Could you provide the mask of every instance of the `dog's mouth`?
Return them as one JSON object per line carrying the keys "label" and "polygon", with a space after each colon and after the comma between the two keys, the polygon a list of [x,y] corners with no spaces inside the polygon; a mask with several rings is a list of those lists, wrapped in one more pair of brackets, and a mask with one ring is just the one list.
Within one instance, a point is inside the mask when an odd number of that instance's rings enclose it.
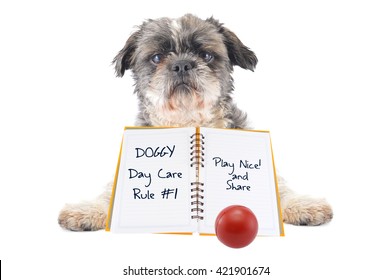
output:
{"label": "dog's mouth", "polygon": [[197,90],[195,86],[187,82],[183,81],[174,85],[171,92],[173,94],[188,94],[192,93]]}
{"label": "dog's mouth", "polygon": [[185,82],[181,82],[174,86],[173,90],[175,91],[180,90],[178,91],[186,90],[184,91],[189,90],[193,89],[192,88],[191,85]]}

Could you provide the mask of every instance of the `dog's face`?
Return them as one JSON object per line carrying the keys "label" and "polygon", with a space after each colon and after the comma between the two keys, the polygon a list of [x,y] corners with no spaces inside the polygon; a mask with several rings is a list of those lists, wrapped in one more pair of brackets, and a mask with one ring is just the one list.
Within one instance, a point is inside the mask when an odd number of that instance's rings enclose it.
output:
{"label": "dog's face", "polygon": [[[115,69],[118,76],[123,76],[125,71],[131,69],[136,82],[135,89],[145,110],[150,111],[161,111],[158,115],[173,115],[177,112],[213,111],[214,107],[218,106],[221,100],[228,98],[233,88],[233,81],[231,75],[234,64],[246,69],[254,70],[257,60],[255,54],[246,47],[237,37],[234,33],[224,27],[216,20],[212,18],[202,20],[192,15],[186,15],[177,19],[163,18],[145,21],[130,37],[123,48],[114,59]],[[176,115],[171,118],[178,118]]]}

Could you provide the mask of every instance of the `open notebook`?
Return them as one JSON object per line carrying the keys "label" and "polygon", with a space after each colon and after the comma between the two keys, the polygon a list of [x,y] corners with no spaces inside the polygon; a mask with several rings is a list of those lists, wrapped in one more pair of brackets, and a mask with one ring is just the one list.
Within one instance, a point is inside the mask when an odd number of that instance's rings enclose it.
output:
{"label": "open notebook", "polygon": [[214,234],[215,219],[221,210],[230,205],[242,205],[251,209],[257,217],[259,225],[258,235],[271,236],[280,236],[284,235],[270,136],[268,132],[244,130],[204,128],[151,128],[129,127],[125,129],[113,188],[106,230],[116,232],[184,233]]}

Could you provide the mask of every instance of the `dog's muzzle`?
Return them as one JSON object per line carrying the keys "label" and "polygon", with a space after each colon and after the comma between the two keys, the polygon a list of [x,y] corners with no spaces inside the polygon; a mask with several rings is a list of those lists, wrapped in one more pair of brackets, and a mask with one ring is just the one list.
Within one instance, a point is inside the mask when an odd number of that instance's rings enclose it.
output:
{"label": "dog's muzzle", "polygon": [[195,67],[196,66],[195,62],[194,62],[190,60],[186,60],[182,59],[184,60],[179,60],[173,63],[171,67],[172,72],[173,76],[175,79],[174,85],[174,89],[184,93],[189,93],[193,88],[194,90],[194,81],[192,81],[192,78],[190,74]]}

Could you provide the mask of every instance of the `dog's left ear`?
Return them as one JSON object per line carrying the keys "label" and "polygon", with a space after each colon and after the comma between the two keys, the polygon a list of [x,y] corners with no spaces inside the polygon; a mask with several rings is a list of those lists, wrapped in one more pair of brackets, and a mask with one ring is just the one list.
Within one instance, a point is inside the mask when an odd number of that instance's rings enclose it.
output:
{"label": "dog's left ear", "polygon": [[258,60],[254,52],[244,45],[240,40],[233,32],[226,28],[218,21],[212,17],[205,20],[216,26],[221,34],[224,36],[224,42],[226,46],[228,51],[228,55],[233,65],[237,65],[244,69],[248,69],[249,70],[254,71],[257,64]]}
{"label": "dog's left ear", "polygon": [[125,71],[134,67],[134,54],[137,47],[137,43],[139,38],[141,35],[141,29],[139,29],[139,30],[135,32],[129,37],[124,46],[115,57],[112,62],[115,66],[115,70],[117,77],[121,77],[123,76]]}

